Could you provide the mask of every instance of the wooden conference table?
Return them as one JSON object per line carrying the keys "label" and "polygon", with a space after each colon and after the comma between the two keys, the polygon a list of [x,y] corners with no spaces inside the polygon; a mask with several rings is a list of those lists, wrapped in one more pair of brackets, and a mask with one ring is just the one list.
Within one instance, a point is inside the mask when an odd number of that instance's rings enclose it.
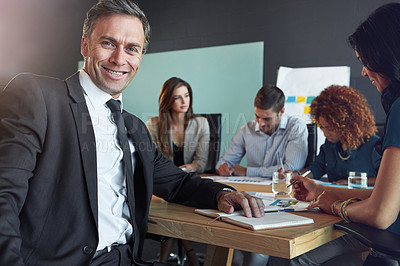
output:
{"label": "wooden conference table", "polygon": [[[148,226],[148,231],[152,233],[176,238],[189,240],[208,244],[206,257],[204,265],[231,265],[232,257],[234,249],[242,250],[265,254],[285,258],[293,258],[308,251],[316,248],[344,234],[342,232],[333,229],[333,224],[341,220],[340,218],[320,212],[296,212],[296,214],[312,218],[314,219],[314,224],[253,231],[241,227],[217,220],[210,223],[211,218],[197,214],[193,212],[195,208],[166,202],[156,198],[151,203]],[[226,183],[238,190],[243,191],[271,192],[271,186],[263,185],[230,183]]]}

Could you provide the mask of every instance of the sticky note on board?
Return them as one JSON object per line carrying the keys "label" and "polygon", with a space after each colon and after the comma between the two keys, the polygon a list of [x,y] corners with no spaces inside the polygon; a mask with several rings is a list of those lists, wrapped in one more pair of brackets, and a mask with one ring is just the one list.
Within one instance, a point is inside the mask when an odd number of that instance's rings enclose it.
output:
{"label": "sticky note on board", "polygon": [[296,101],[296,96],[288,96],[286,102],[291,103],[297,102]]}
{"label": "sticky note on board", "polygon": [[300,103],[305,102],[306,98],[305,96],[297,96],[297,102]]}
{"label": "sticky note on board", "polygon": [[307,102],[305,103],[310,104],[311,104],[311,103],[315,98],[315,96],[308,96],[307,98]]}
{"label": "sticky note on board", "polygon": [[310,106],[305,106],[304,109],[304,114],[309,114],[311,109]]}

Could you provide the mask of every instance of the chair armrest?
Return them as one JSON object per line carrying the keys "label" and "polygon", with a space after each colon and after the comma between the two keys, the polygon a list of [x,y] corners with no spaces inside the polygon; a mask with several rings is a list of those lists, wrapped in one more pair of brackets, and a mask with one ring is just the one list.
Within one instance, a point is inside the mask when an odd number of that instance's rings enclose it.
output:
{"label": "chair armrest", "polygon": [[338,223],[333,226],[337,229],[342,230],[348,233],[365,245],[370,248],[374,249],[385,254],[387,254],[396,258],[400,258],[400,235],[398,235],[389,231],[379,229],[362,224],[358,223],[347,223],[343,221]]}

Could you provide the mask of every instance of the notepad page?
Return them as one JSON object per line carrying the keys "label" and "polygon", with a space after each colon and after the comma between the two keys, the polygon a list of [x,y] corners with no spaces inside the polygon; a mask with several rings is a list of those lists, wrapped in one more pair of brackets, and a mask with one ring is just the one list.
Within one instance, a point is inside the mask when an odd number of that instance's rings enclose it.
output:
{"label": "notepad page", "polygon": [[266,213],[264,217],[257,218],[253,217],[248,218],[244,216],[229,216],[221,217],[223,221],[224,221],[247,228],[255,230],[284,227],[297,225],[310,224],[314,222],[313,219],[301,216],[286,212],[275,212],[271,213]]}
{"label": "notepad page", "polygon": [[213,209],[195,209],[194,212],[200,214],[210,217],[224,217],[229,216],[244,215],[244,213],[242,210],[238,211],[236,211],[230,214]]}

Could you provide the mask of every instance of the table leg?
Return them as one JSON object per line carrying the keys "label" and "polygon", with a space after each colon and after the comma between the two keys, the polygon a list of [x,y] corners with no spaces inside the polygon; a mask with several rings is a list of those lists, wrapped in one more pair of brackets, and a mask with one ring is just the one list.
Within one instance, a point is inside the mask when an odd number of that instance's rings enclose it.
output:
{"label": "table leg", "polygon": [[233,248],[229,248],[212,245],[208,245],[207,247],[206,256],[204,264],[204,266],[211,266],[216,265],[227,266],[231,266],[232,262],[233,253],[234,249]]}

